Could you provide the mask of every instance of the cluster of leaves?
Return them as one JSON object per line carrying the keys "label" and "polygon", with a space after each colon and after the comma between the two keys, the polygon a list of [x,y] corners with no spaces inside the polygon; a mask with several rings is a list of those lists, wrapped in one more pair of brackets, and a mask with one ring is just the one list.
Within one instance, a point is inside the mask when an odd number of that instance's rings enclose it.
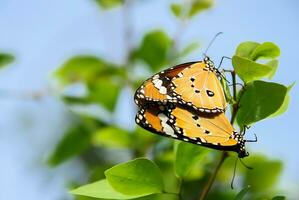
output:
{"label": "cluster of leaves", "polygon": [[[273,82],[262,81],[261,79],[265,78],[270,79],[274,76],[278,66],[278,62],[277,58],[280,54],[280,49],[274,44],[270,42],[266,42],[261,44],[256,42],[243,42],[237,48],[235,54],[232,59],[232,64],[236,73],[244,83],[244,88],[240,91],[240,95],[238,95],[238,105],[239,109],[237,115],[237,122],[239,126],[249,125],[269,117],[277,116],[285,112],[288,106],[289,100],[288,92],[292,88],[293,84],[286,86]],[[260,62],[266,60],[266,63],[260,63]]]}
{"label": "cluster of leaves", "polygon": [[[133,89],[140,85],[140,81],[146,78],[143,73],[141,77],[136,71],[141,71],[153,74],[171,63],[174,43],[173,39],[163,30],[155,30],[146,33],[138,46],[131,50],[128,63],[121,65],[109,62],[102,58],[92,55],[77,55],[68,60],[53,73],[53,78],[59,96],[74,113],[79,116],[73,127],[66,131],[61,140],[50,156],[48,161],[51,166],[56,166],[74,157],[79,158],[88,168],[88,175],[90,184],[72,190],[78,200],[93,199],[147,199],[156,200],[196,199],[204,186],[210,174],[210,170],[214,165],[219,156],[218,152],[195,145],[182,142],[177,142],[155,135],[137,127],[132,130],[126,130],[117,126],[113,119],[115,108],[119,100],[119,94],[126,87]],[[261,44],[254,42],[244,42],[238,46],[232,60],[234,71],[244,83],[244,87],[238,91],[237,98],[233,98],[226,82],[222,81],[228,101],[234,106],[238,106],[236,117],[239,127],[252,124],[266,118],[276,116],[285,112],[288,106],[289,98],[288,92],[292,86],[287,87],[280,84],[263,81],[264,78],[272,78],[276,71],[278,64],[279,49],[274,43],[266,42]],[[265,198],[270,199],[274,196],[275,188],[282,166],[280,161],[272,160],[261,155],[254,155],[245,160],[256,169],[248,171],[243,168],[237,172],[240,177],[238,187],[243,189],[239,194],[235,191],[229,189],[228,181],[231,177],[234,159],[230,156],[224,164],[216,181],[217,183],[209,195],[209,199],[242,199],[245,195],[250,198]],[[182,4],[174,4],[170,7],[176,17],[180,20],[190,19],[197,14],[213,5],[213,0],[192,0],[186,12]],[[102,8],[111,8],[122,5],[123,0],[94,0]],[[198,47],[194,42],[174,54],[177,59],[187,55]],[[115,164],[120,162],[119,153],[125,153],[125,159],[130,161],[116,165]],[[143,157],[151,157],[151,161]],[[83,184],[78,182],[75,186]],[[268,168],[272,169],[270,174]],[[115,149],[119,151],[110,151]]]}

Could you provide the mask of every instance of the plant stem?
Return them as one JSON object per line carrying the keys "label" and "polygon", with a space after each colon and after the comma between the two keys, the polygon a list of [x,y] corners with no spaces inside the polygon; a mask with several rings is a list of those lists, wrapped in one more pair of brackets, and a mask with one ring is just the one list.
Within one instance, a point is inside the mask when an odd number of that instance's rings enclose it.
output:
{"label": "plant stem", "polygon": [[206,199],[207,196],[209,191],[210,191],[211,187],[213,184],[220,168],[225,160],[228,156],[228,154],[225,150],[224,153],[223,151],[220,159],[214,171],[210,177],[207,183],[204,188],[204,189],[199,198],[199,200],[203,200]]}
{"label": "plant stem", "polygon": [[233,125],[233,124],[235,120],[236,115],[238,110],[238,106],[239,102],[237,102],[237,94],[236,79],[236,75],[235,71],[231,71],[232,80],[233,92],[233,97],[234,103],[232,107],[232,112],[231,119],[230,121],[232,125]]}
{"label": "plant stem", "polygon": [[[219,171],[226,158],[228,157],[228,152],[224,151],[222,154],[220,159],[215,169],[209,178],[209,179],[203,190],[203,191],[200,195],[199,200],[205,200],[212,186]],[[237,96],[236,79],[236,75],[235,71],[228,71],[230,72],[232,77],[233,91],[233,98],[235,102],[232,107],[232,114],[230,122],[233,124],[235,120],[238,109],[238,106],[239,102],[237,102]]]}

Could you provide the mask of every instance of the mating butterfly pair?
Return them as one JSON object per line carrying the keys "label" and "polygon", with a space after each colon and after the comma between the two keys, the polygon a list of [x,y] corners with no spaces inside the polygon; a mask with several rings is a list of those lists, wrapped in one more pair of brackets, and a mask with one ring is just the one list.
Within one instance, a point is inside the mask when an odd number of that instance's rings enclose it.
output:
{"label": "mating butterfly pair", "polygon": [[222,87],[218,78],[220,74],[209,57],[205,57],[203,61],[184,63],[160,72],[156,74],[144,82],[137,90],[135,94],[135,103],[140,107],[135,119],[136,123],[142,127],[152,132],[162,135],[212,148],[214,149],[232,151],[237,152],[240,158],[249,156],[244,147],[245,143],[243,135],[234,130],[224,113],[227,104]]}

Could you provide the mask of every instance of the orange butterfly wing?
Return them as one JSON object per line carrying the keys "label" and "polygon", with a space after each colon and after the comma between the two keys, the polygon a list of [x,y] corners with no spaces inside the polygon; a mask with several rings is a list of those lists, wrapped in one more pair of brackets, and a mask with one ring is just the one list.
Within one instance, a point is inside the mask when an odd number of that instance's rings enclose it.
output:
{"label": "orange butterfly wing", "polygon": [[188,67],[183,70],[175,77],[172,80],[171,86],[172,92],[170,95],[178,97],[178,102],[185,105],[191,106],[195,109],[201,112],[211,112],[215,113],[224,111],[226,107],[226,102],[224,92],[215,72],[204,62],[198,62]]}
{"label": "orange butterfly wing", "polygon": [[147,102],[156,102],[160,103],[167,102],[177,102],[177,99],[172,97],[173,96],[169,96],[169,87],[168,87],[171,82],[172,79],[179,73],[187,67],[197,62],[191,62],[187,63],[181,64],[160,72],[154,75],[150,78],[145,81],[137,90],[134,97],[135,101],[135,102],[138,106],[142,106],[143,105]]}
{"label": "orange butterfly wing", "polygon": [[188,110],[179,106],[169,105],[165,106],[158,108],[154,106],[148,106],[145,108],[141,108],[136,116],[136,123],[142,127],[152,132],[165,136],[197,144],[215,149],[233,151],[238,152],[240,157],[247,155],[244,148],[244,141],[242,136],[236,132],[226,117],[224,113],[221,113],[217,115],[209,115]]}
{"label": "orange butterfly wing", "polygon": [[200,144],[203,143],[207,143],[218,146],[232,146],[237,145],[237,141],[232,137],[236,132],[226,117],[224,113],[221,113],[217,115],[210,116],[206,116],[200,115],[178,107],[177,107],[172,110],[171,115],[176,119],[174,125],[177,128],[181,129],[183,135],[192,140],[196,141]]}

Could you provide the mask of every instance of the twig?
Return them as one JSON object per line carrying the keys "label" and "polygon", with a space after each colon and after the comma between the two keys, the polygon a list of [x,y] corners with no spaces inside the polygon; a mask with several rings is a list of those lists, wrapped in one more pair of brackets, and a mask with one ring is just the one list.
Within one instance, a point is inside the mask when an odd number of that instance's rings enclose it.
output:
{"label": "twig", "polygon": [[[225,150],[222,154],[220,159],[215,169],[211,175],[208,181],[199,197],[199,200],[205,200],[212,186],[219,171],[223,163],[228,156],[228,154]],[[236,99],[237,99],[237,95],[236,80],[236,74],[234,71],[230,71],[232,77],[233,87],[233,98],[236,103],[233,105],[232,112],[231,121],[230,119],[231,124],[233,124],[235,120],[236,115],[238,110],[238,103]]]}
{"label": "twig", "polygon": [[220,159],[214,171],[210,177],[207,183],[204,188],[204,189],[199,198],[199,200],[203,200],[206,199],[207,196],[214,182],[219,170],[220,170],[220,168],[225,160],[228,156],[228,154],[225,150],[222,154]]}

